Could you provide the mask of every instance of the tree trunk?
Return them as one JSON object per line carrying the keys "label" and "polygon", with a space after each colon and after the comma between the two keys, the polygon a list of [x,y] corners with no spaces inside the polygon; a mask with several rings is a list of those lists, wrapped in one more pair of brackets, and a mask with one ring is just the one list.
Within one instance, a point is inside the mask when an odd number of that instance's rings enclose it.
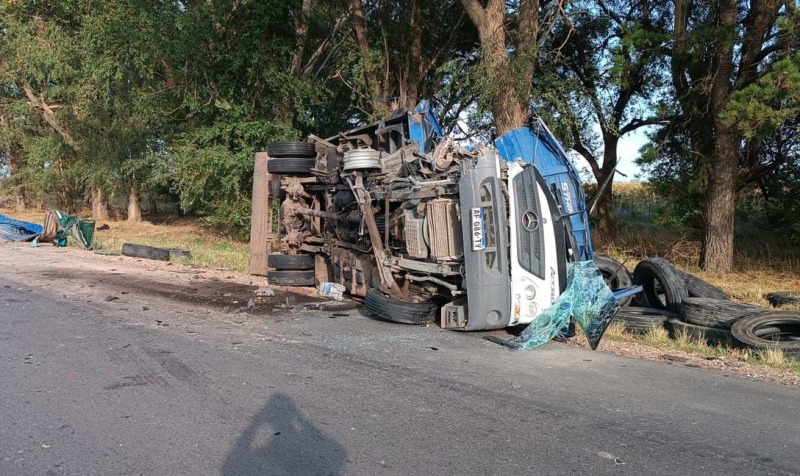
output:
{"label": "tree trunk", "polygon": [[614,211],[613,189],[614,171],[617,164],[617,149],[619,137],[609,134],[604,134],[604,154],[602,166],[597,171],[595,175],[600,189],[607,182],[607,183],[597,199],[597,213],[598,219],[597,234],[604,243],[612,243],[616,237],[616,223]]}
{"label": "tree trunk", "polygon": [[15,196],[15,207],[16,211],[25,211],[26,209],[27,201],[25,195],[20,193],[16,193]]}
{"label": "tree trunk", "polygon": [[127,211],[128,209],[127,221],[132,222],[138,223],[142,221],[142,212],[138,192],[138,188],[136,185],[132,185],[129,191],[128,204]]}
{"label": "tree trunk", "polygon": [[[302,76],[302,63],[306,48],[309,19],[313,5],[313,0],[303,0],[301,6],[300,10],[295,16],[295,32],[296,36],[295,49],[292,55],[290,73],[293,78],[298,79]],[[291,126],[293,125],[295,118],[295,104],[293,95],[291,90],[287,89],[283,98],[279,101],[279,105],[276,114],[276,121]]]}
{"label": "tree trunk", "polygon": [[365,100],[369,105],[372,116],[377,118],[387,116],[392,110],[391,106],[385,102],[385,89],[388,85],[381,78],[381,70],[387,68],[388,57],[384,59],[383,68],[379,65],[374,64],[371,55],[368,34],[369,30],[365,12],[362,5],[362,0],[351,0],[350,4],[352,15],[353,31],[362,61],[362,78],[366,95]]}
{"label": "tree trunk", "polygon": [[[478,31],[481,43],[481,61],[483,68],[483,73],[489,80],[488,96],[494,119],[497,135],[524,126],[527,120],[531,82],[535,63],[536,33],[535,26],[528,21],[523,22],[525,27],[520,36],[520,44],[514,46],[523,53],[516,56],[516,63],[512,65],[507,52],[508,45],[506,36],[505,21],[506,3],[501,0],[490,0],[484,8],[478,0],[461,0],[462,5]],[[533,11],[537,11],[538,2],[526,0],[521,3],[521,10],[531,17]]]}
{"label": "tree trunk", "polygon": [[399,89],[399,107],[414,108],[419,101],[419,84],[421,80],[422,72],[421,68],[422,58],[422,15],[421,0],[412,0],[409,28],[411,32],[409,54],[403,69],[400,74]]}
{"label": "tree trunk", "polygon": [[[733,70],[734,42],[733,37],[718,38],[714,54],[715,61],[718,66],[714,72],[710,100],[710,106],[714,129],[714,150],[711,159],[705,205],[705,230],[699,266],[705,271],[729,273],[733,268],[734,238],[734,222],[736,195],[736,185],[739,169],[740,138],[733,126],[726,125],[721,118],[730,101],[731,86],[730,78]],[[737,0],[721,0],[718,5],[720,27],[736,26],[737,11]]]}
{"label": "tree trunk", "polygon": [[95,221],[104,220],[108,220],[109,218],[107,198],[101,187],[94,187],[92,194],[92,216]]}
{"label": "tree trunk", "polygon": [[701,253],[700,267],[705,271],[725,273],[733,270],[734,240],[734,224],[736,193],[736,183],[739,162],[738,158],[739,148],[737,134],[729,127],[718,123],[714,151],[715,162],[710,169],[705,205],[705,230]]}

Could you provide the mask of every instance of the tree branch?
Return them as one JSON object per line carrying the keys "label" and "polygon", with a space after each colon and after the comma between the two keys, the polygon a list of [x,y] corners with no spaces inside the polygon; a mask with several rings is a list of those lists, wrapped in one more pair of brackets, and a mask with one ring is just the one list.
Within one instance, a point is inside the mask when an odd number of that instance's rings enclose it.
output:
{"label": "tree branch", "polygon": [[78,144],[69,132],[63,125],[59,123],[52,106],[49,105],[35,93],[30,85],[23,82],[22,87],[30,103],[35,107],[40,110],[43,118],[57,133],[61,135],[65,142],[74,149],[78,149]]}

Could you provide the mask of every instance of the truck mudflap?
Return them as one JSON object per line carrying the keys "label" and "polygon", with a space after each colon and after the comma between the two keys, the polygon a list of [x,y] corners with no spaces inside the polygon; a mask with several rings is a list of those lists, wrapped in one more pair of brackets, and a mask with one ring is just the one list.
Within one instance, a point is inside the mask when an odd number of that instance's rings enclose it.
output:
{"label": "truck mudflap", "polygon": [[584,191],[581,186],[578,172],[559,143],[547,127],[541,120],[537,120],[530,126],[509,131],[496,139],[495,144],[502,158],[510,162],[520,160],[534,165],[547,183],[561,210],[561,218],[565,218],[564,222],[567,229],[573,254],[570,259],[576,261],[593,260],[593,251]]}
{"label": "truck mudflap", "polygon": [[467,300],[467,318],[464,327],[457,326],[464,330],[478,330],[503,328],[509,325],[511,318],[511,286],[509,256],[507,251],[509,245],[506,226],[507,214],[495,152],[484,148],[475,166],[464,170],[458,182],[462,220],[466,220],[469,226],[463,226],[464,266],[468,271],[464,277]]}
{"label": "truck mudflap", "polygon": [[489,340],[516,350],[532,349],[548,342],[557,336],[568,323],[572,317],[584,331],[592,350],[596,349],[604,333],[612,321],[620,307],[617,298],[605,283],[601,273],[593,261],[580,261],[569,264],[566,290],[558,297],[553,305],[545,310],[517,337],[507,340],[494,336],[485,337]]}

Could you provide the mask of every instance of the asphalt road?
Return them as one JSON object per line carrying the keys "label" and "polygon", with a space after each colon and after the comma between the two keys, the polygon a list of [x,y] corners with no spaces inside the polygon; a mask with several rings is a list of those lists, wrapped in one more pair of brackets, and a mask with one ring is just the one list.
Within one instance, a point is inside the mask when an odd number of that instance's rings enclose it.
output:
{"label": "asphalt road", "polygon": [[800,395],[794,389],[677,366],[634,360],[553,344],[523,354],[506,350],[475,335],[396,325],[368,319],[354,310],[332,319],[331,312],[273,313],[257,316],[216,313],[173,303],[129,295],[107,302],[88,302],[64,291],[76,284],[54,278],[49,285],[28,286],[23,271],[7,269],[0,279],[0,475],[251,475],[274,474],[454,475],[477,474],[507,475],[606,474],[653,475],[800,475]]}

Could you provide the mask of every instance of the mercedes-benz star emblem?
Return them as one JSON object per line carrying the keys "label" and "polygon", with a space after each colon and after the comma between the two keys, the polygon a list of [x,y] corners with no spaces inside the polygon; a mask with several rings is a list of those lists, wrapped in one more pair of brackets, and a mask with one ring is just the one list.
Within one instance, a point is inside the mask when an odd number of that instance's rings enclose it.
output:
{"label": "mercedes-benz star emblem", "polygon": [[522,215],[521,222],[522,226],[526,231],[531,232],[537,229],[539,224],[539,218],[535,213],[531,211],[527,211]]}

